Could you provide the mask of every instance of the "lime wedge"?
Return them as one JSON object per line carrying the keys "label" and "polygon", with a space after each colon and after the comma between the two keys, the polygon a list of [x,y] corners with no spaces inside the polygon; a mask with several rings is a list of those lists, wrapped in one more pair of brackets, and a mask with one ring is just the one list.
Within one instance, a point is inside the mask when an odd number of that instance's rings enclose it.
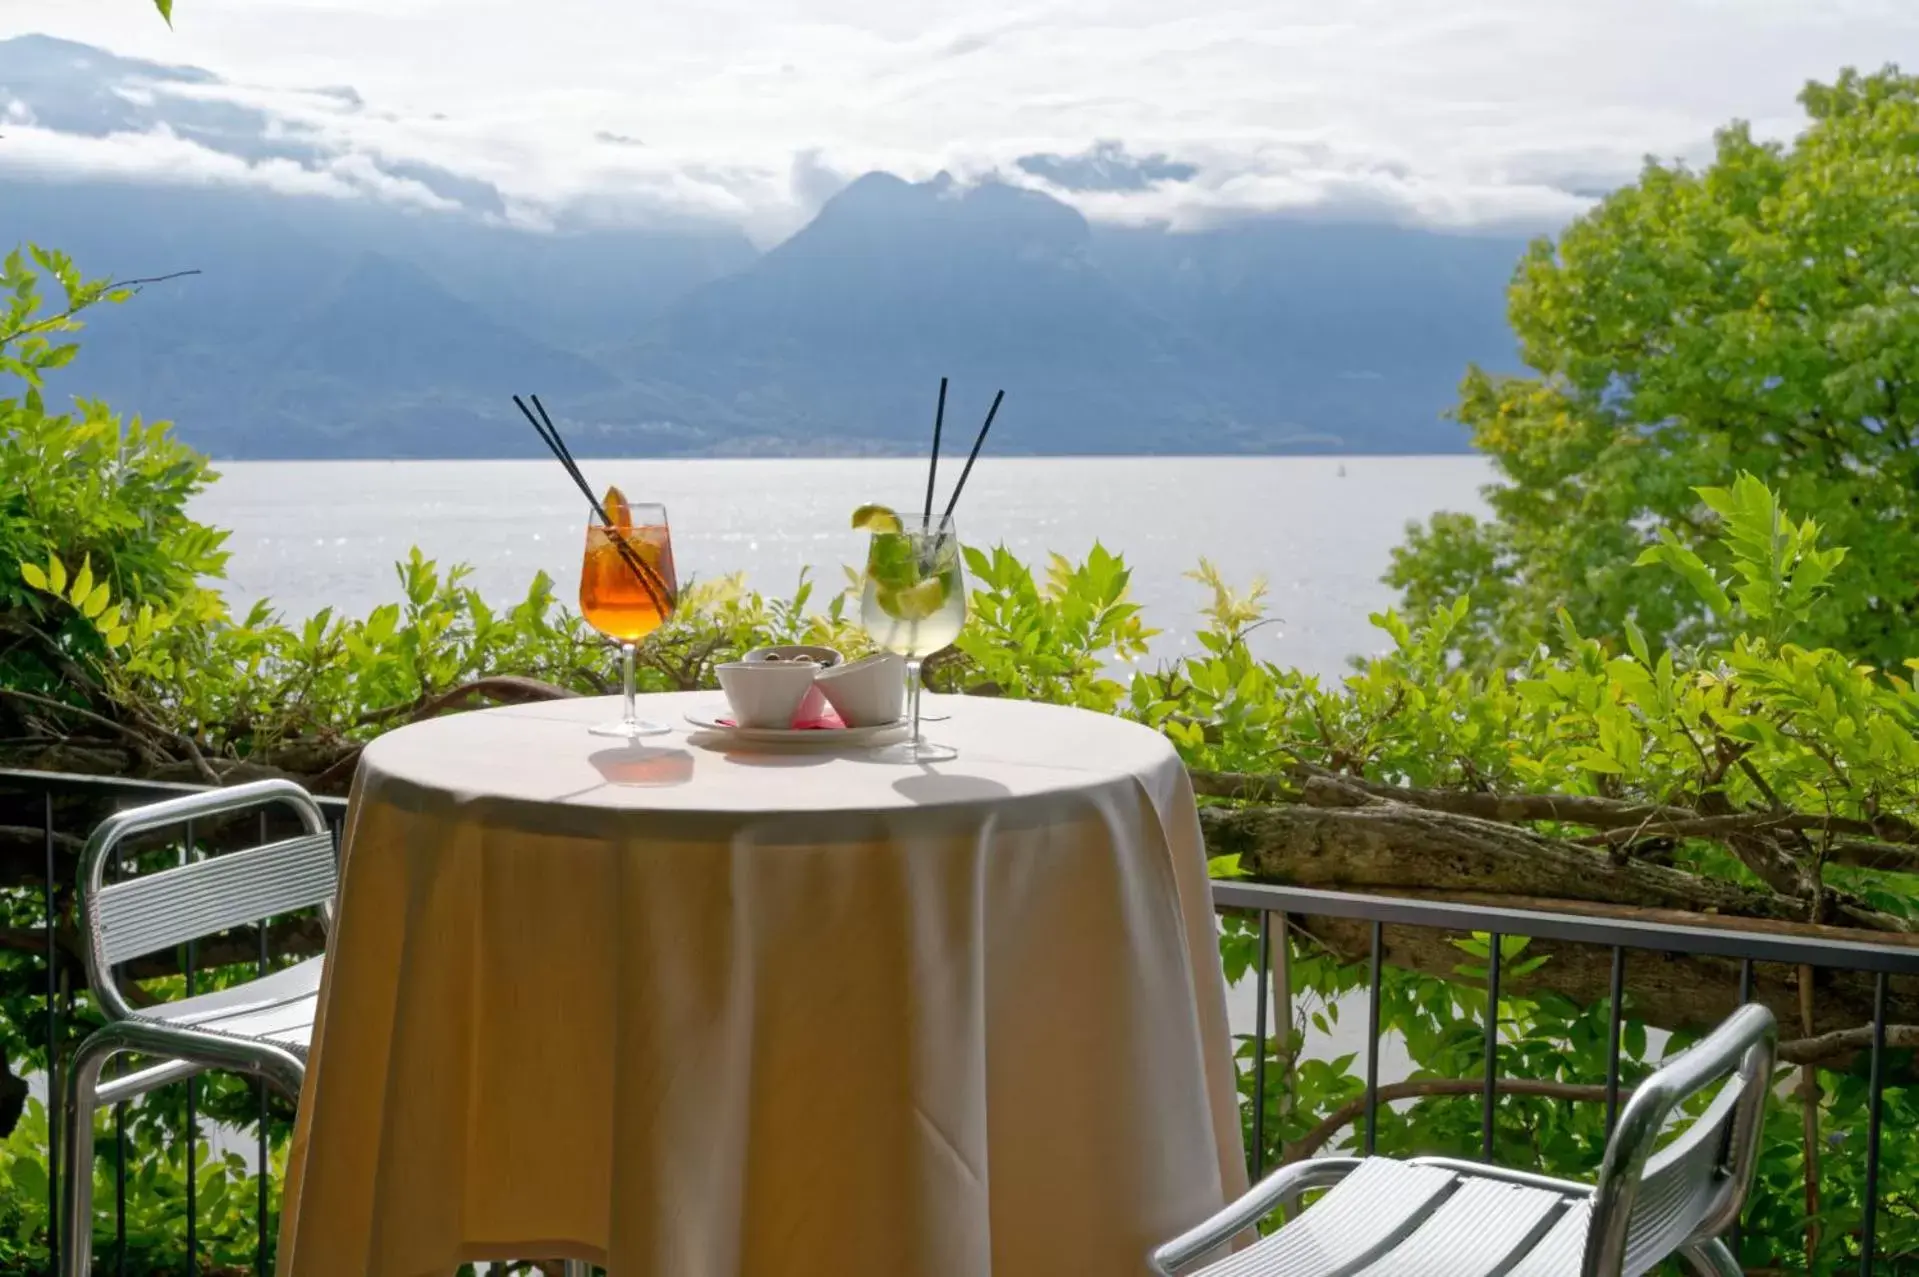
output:
{"label": "lime wedge", "polygon": [[925,579],[904,589],[878,591],[875,598],[883,612],[900,621],[915,622],[927,619],[939,611],[946,600],[945,582],[938,576]]}
{"label": "lime wedge", "polygon": [[880,533],[900,533],[904,528],[897,514],[889,508],[878,504],[867,504],[858,508],[852,516],[851,525],[852,529]]}

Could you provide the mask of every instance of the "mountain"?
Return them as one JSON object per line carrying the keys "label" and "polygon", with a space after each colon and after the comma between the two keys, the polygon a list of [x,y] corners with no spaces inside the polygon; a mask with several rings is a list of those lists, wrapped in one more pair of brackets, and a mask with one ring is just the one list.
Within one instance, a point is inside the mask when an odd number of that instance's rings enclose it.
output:
{"label": "mountain", "polygon": [[[508,396],[531,387],[562,400],[614,389],[620,379],[566,341],[547,341],[512,321],[508,304],[483,305],[451,293],[422,262],[397,256],[403,237],[343,237],[338,226],[302,227],[319,209],[265,193],[104,183],[47,185],[14,181],[0,186],[0,235],[60,246],[90,273],[124,279],[195,269],[200,274],[152,285],[126,305],[90,311],[81,358],[50,380],[51,389],[101,397],[122,410],[175,420],[184,438],[223,457],[507,455],[526,451],[529,440]],[[623,316],[603,318],[608,331],[625,326]]]}
{"label": "mountain", "polygon": [[1092,259],[1132,296],[1158,309],[1215,356],[1233,413],[1303,447],[1314,435],[1366,441],[1365,450],[1418,452],[1461,445],[1435,439],[1437,414],[1453,402],[1455,389],[1469,362],[1507,371],[1517,368],[1515,341],[1505,321],[1505,290],[1526,243],[1513,236],[1445,234],[1389,226],[1328,223],[1268,217],[1188,235],[1112,227],[1096,229]]}
{"label": "mountain", "polygon": [[1210,407],[1210,394],[1197,376],[1210,357],[1186,332],[1128,294],[1091,259],[1092,232],[1077,211],[1042,195],[994,183],[963,189],[947,179],[913,185],[886,174],[868,174],[829,201],[812,223],[746,269],[695,290],[667,312],[633,351],[634,366],[647,375],[720,398],[745,385],[798,429],[832,433],[876,449],[920,444],[925,433],[928,389],[946,374],[984,407],[993,387],[1004,387],[1017,410],[1021,436],[1052,452],[1160,451],[1191,430],[1215,448],[1228,445],[1231,423]]}
{"label": "mountain", "polygon": [[[1091,224],[1064,200],[1005,180],[912,182],[873,172],[840,189],[796,235],[762,253],[730,226],[678,219],[614,226],[558,216],[535,228],[492,184],[465,174],[354,151],[337,136],[276,113],[203,71],[136,61],[68,42],[29,37],[0,42],[0,135],[31,128],[82,153],[104,141],[120,156],[154,147],[172,165],[135,164],[115,178],[79,162],[12,164],[0,136],[0,245],[30,240],[66,249],[89,273],[125,278],[198,270],[91,317],[83,355],[50,386],[177,423],[184,438],[223,457],[528,455],[538,448],[508,395],[536,389],[589,451],[661,455],[897,452],[921,449],[934,385],[952,375],[962,417],[974,420],[996,386],[1009,392],[995,445],[1005,452],[1445,451],[1464,445],[1441,417],[1468,362],[1515,367],[1502,296],[1522,241],[1391,226],[1252,217],[1197,233]],[[1169,161],[1138,180],[1185,181],[1192,173]],[[364,110],[350,89],[324,89],[340,112]],[[1023,165],[1025,178],[1066,181],[1053,167]]]}

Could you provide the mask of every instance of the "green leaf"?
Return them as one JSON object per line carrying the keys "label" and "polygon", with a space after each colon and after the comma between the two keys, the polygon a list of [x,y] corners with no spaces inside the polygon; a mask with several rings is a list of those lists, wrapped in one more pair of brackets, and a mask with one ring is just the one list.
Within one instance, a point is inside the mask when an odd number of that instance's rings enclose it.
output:
{"label": "green leaf", "polygon": [[51,591],[57,594],[65,595],[68,577],[63,563],[56,557],[49,557],[46,573]]}
{"label": "green leaf", "polygon": [[84,558],[82,567],[75,577],[66,595],[75,608],[82,608],[94,588],[94,581],[89,555]]}
{"label": "green leaf", "polygon": [[44,1163],[30,1157],[15,1157],[8,1174],[20,1201],[45,1201],[48,1191],[49,1183]]}
{"label": "green leaf", "polygon": [[174,0],[154,0],[155,6],[162,17],[171,28],[172,22],[173,6]]}
{"label": "green leaf", "polygon": [[1732,604],[1724,586],[1695,551],[1679,542],[1670,530],[1663,527],[1659,529],[1660,544],[1646,549],[1635,561],[1635,566],[1664,565],[1682,577],[1718,616],[1728,617],[1733,613]]}
{"label": "green leaf", "polygon": [[97,584],[80,605],[80,610],[90,620],[98,618],[105,610],[110,602],[111,590],[109,582],[102,581]]}
{"label": "green leaf", "polygon": [[28,585],[37,590],[47,591],[51,588],[47,573],[36,564],[23,562],[19,566],[22,577]]}
{"label": "green leaf", "polygon": [[1640,628],[1629,615],[1623,622],[1629,648],[1641,665],[1649,669],[1653,664],[1646,639]]}
{"label": "green leaf", "polygon": [[1582,747],[1574,751],[1574,765],[1588,771],[1609,774],[1623,774],[1626,769],[1617,759],[1593,747]]}

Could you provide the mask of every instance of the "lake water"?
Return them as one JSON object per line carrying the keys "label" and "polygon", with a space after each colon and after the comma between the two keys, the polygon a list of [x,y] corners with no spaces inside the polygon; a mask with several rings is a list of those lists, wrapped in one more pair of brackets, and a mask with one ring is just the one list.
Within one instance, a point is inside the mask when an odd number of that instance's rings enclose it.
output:
{"label": "lake water", "polygon": [[[1310,671],[1336,675],[1352,655],[1379,651],[1385,639],[1366,619],[1395,600],[1379,579],[1407,524],[1440,510],[1483,511],[1478,490],[1492,475],[1481,457],[981,459],[955,516],[963,538],[976,546],[1003,543],[1029,563],[1042,564],[1048,552],[1082,556],[1096,541],[1126,557],[1148,623],[1163,631],[1154,655],[1170,657],[1189,644],[1206,592],[1184,577],[1206,555],[1236,584],[1264,575],[1276,624],[1257,635],[1261,654]],[[264,596],[292,617],[329,605],[358,615],[400,596],[391,565],[414,545],[441,561],[474,564],[473,584],[494,604],[519,598],[537,568],[550,572],[567,601],[576,595],[585,510],[576,489],[551,461],[225,462],[221,479],[194,504],[198,518],[233,531],[226,593],[238,609]],[[680,573],[708,577],[744,570],[754,586],[789,594],[804,566],[830,589],[863,553],[863,538],[846,527],[851,510],[870,500],[915,510],[924,499],[924,465],[909,460],[594,460],[581,463],[590,480],[668,507]],[[942,498],[959,464],[943,467]]]}

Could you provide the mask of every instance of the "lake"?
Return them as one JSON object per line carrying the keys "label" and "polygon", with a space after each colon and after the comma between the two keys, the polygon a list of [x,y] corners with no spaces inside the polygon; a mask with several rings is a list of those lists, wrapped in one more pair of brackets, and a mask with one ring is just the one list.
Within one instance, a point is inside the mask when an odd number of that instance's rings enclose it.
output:
{"label": "lake", "polygon": [[[1173,656],[1190,643],[1206,593],[1184,576],[1206,555],[1238,585],[1264,575],[1275,623],[1254,639],[1261,655],[1313,672],[1337,675],[1353,655],[1379,651],[1386,640],[1366,619],[1395,600],[1379,579],[1407,524],[1441,510],[1484,511],[1478,490],[1493,473],[1482,457],[981,459],[954,516],[963,538],[973,545],[1003,544],[1028,562],[1042,565],[1048,552],[1082,556],[1096,541],[1126,557],[1148,623],[1163,631],[1154,656]],[[391,565],[414,545],[443,563],[472,563],[472,583],[495,605],[521,597],[536,570],[547,570],[569,604],[576,595],[585,511],[576,489],[552,461],[398,461],[390,462],[227,462],[220,478],[193,506],[196,517],[233,531],[226,592],[237,610],[264,596],[291,617],[329,606],[360,614],[400,596]],[[846,526],[852,509],[870,500],[916,510],[924,499],[925,464],[908,460],[620,460],[582,461],[589,480],[668,507],[680,574],[709,577],[742,570],[759,589],[789,594],[805,566],[830,590],[863,554],[863,537]],[[941,502],[960,465],[955,458],[942,466]]]}

